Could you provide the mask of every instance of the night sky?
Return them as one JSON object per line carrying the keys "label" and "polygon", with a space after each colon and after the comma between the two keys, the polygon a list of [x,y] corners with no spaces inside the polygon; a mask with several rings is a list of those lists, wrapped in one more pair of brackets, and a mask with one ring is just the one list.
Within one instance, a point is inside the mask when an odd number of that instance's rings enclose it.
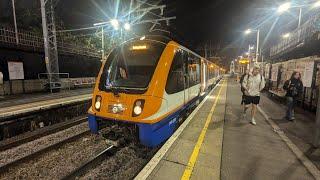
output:
{"label": "night sky", "polygon": [[[179,0],[174,1],[172,0],[164,0],[161,4],[166,4],[167,6],[165,12],[167,16],[177,16],[177,19],[173,21],[169,28],[173,33],[177,34],[187,42],[196,45],[205,41],[211,41],[215,44],[220,43],[224,44],[233,41],[242,29],[250,20],[250,16],[254,13],[255,9],[260,3],[253,3],[249,0],[199,0],[195,1]],[[100,0],[70,0],[61,2],[60,5],[64,4],[59,11],[67,21],[76,26],[88,25],[103,18],[104,16],[93,3],[96,2],[101,8],[109,6],[103,10],[110,16],[110,11],[113,11],[112,7],[112,3],[105,3]],[[79,2],[75,4],[74,2]]]}
{"label": "night sky", "polygon": [[[254,1],[250,0],[199,0],[195,1],[183,0],[163,0],[158,3],[167,5],[165,12],[165,16],[175,16],[178,18],[172,21],[170,25],[167,29],[179,37],[182,42],[189,47],[198,47],[199,45],[209,41],[214,45],[222,47],[226,47],[231,45],[243,48],[255,43],[255,36],[243,37],[243,31],[248,28],[254,28],[266,19],[274,15],[275,7],[284,2],[281,0],[258,0]],[[114,8],[114,1],[98,0],[69,0],[60,2],[57,13],[65,19],[66,24],[75,27],[84,27],[92,25],[92,23],[101,21],[113,16]],[[292,26],[276,26],[272,34],[280,33],[284,31],[292,29]],[[275,18],[265,24],[261,34],[267,34]],[[278,20],[288,21],[288,19],[295,21],[298,17],[287,15]],[[270,42],[275,37],[268,37]]]}
{"label": "night sky", "polygon": [[[239,31],[243,30],[242,28],[251,20],[249,16],[254,13],[255,6],[257,6],[262,3],[253,3],[249,0],[199,0],[195,1],[179,0],[174,1],[172,0],[164,0],[161,4],[166,4],[167,6],[165,12],[167,16],[177,16],[177,19],[172,21],[172,23],[169,28],[173,33],[177,33],[185,39],[193,44],[198,44],[202,42],[211,40],[214,43],[220,43],[231,42]],[[61,8],[58,8],[58,13],[63,15],[65,19],[76,27],[81,26],[87,26],[104,18],[105,15],[94,5],[94,1],[103,9],[108,16],[112,16],[109,12],[114,10],[112,3],[106,3],[101,0],[67,0],[60,3]]]}
{"label": "night sky", "polygon": [[[158,2],[167,5],[165,12],[165,16],[175,16],[178,18],[170,23],[170,27],[166,28],[179,37],[183,44],[194,48],[206,42],[210,42],[217,46],[223,47],[234,46],[242,49],[255,42],[255,36],[243,37],[243,31],[248,28],[254,28],[268,18],[271,19],[263,25],[261,36],[265,37],[276,18],[272,17],[275,11],[274,7],[286,1],[280,0],[195,0],[149,0],[150,3]],[[93,23],[108,20],[114,16],[114,5],[117,0],[60,0],[56,10],[56,14],[63,22],[65,28],[70,29],[92,26]],[[262,44],[268,45],[268,43],[274,44],[279,38],[279,34],[289,31],[295,28],[295,24],[297,19],[297,10],[292,10],[290,14],[282,15],[265,44],[263,38],[261,38]],[[39,0],[21,0],[16,1],[17,5],[18,26],[26,20],[19,14],[22,10],[27,12],[35,7],[39,6]],[[0,0],[0,17],[1,23],[8,24],[12,24],[12,22],[1,22],[12,18],[12,12],[10,11],[11,5],[11,0]],[[304,0],[308,2],[313,0]],[[124,2],[129,0],[121,0]],[[41,12],[37,8],[38,13]],[[119,14],[124,13],[120,11]]]}

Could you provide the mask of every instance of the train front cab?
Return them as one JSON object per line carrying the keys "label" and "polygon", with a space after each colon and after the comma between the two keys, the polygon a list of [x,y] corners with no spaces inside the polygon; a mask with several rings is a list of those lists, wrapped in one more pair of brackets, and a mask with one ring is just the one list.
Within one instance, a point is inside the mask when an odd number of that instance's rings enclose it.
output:
{"label": "train front cab", "polygon": [[[97,83],[95,87],[92,102],[92,106],[89,110],[89,114],[88,119],[89,123],[89,127],[93,133],[98,133],[99,128],[97,120],[106,121],[116,121],[134,124],[138,126],[140,142],[144,145],[151,147],[157,146],[171,136],[176,129],[182,122],[184,115],[199,103],[199,97],[201,89],[201,58],[172,41],[167,44],[160,47],[153,47],[153,41],[144,41],[134,42],[121,46],[121,53],[125,55],[116,61],[125,61],[126,66],[121,66],[126,70],[121,73],[118,67],[112,67],[117,70],[118,75],[113,77],[111,67],[116,56],[115,49],[109,56],[106,62],[104,62],[97,79]],[[159,50],[155,52],[148,52],[153,55],[158,52],[159,56],[152,63],[148,62],[147,65],[138,61],[140,56],[134,63],[132,59],[137,51],[133,51],[133,46],[140,47],[135,49],[142,54],[146,51],[152,51],[152,47]],[[108,84],[118,76],[126,76],[125,80],[121,79],[121,83],[128,83],[133,86],[129,88],[120,86],[116,89],[106,89]],[[140,83],[136,84],[134,83],[146,74],[141,70],[146,68],[153,69],[150,73],[150,79],[144,82],[145,88],[141,88]],[[127,52],[131,58],[129,62],[125,57]],[[141,110],[140,114],[135,114],[135,109]],[[136,108],[139,101],[140,108]],[[136,88],[139,84],[139,89]],[[146,49],[141,47],[147,47]]]}

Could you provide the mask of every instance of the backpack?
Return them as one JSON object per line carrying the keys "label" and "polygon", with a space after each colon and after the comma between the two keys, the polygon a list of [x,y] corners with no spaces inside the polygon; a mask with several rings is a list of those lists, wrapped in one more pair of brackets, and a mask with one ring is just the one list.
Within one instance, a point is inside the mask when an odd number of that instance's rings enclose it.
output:
{"label": "backpack", "polygon": [[[240,82],[239,80],[241,87],[241,92],[243,92],[243,94],[245,90],[242,85],[244,78],[247,74],[243,74],[240,78]],[[247,80],[248,80],[248,79],[247,78]]]}

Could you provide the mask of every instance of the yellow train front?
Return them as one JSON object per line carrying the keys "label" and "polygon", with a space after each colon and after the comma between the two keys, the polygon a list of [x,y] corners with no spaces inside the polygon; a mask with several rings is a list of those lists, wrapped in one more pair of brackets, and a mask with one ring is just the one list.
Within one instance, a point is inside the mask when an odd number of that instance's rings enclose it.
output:
{"label": "yellow train front", "polygon": [[220,68],[214,64],[207,61],[196,54],[175,42],[169,39],[161,37],[144,37],[139,38],[128,41],[117,47],[108,55],[107,59],[103,64],[99,73],[94,90],[92,102],[92,106],[88,112],[89,127],[93,133],[98,133],[100,127],[98,121],[114,121],[133,124],[138,127],[138,133],[140,142],[144,145],[150,147],[154,147],[160,144],[170,137],[181,123],[185,115],[194,107],[199,103],[200,99],[210,87],[217,82],[220,76]]}

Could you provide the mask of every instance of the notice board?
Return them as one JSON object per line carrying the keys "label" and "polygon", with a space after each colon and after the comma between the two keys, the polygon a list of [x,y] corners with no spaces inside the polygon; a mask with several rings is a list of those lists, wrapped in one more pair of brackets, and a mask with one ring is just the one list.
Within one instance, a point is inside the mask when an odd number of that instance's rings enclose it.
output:
{"label": "notice board", "polygon": [[22,62],[8,61],[8,65],[9,77],[10,80],[20,80],[24,79],[24,73],[23,64]]}
{"label": "notice board", "polygon": [[311,87],[312,85],[313,76],[314,70],[314,61],[308,61],[306,62],[305,63],[305,67],[303,73],[302,79],[304,87]]}
{"label": "notice board", "polygon": [[278,74],[279,66],[281,64],[272,64],[271,75],[271,81],[272,81],[276,82],[278,78]]}

